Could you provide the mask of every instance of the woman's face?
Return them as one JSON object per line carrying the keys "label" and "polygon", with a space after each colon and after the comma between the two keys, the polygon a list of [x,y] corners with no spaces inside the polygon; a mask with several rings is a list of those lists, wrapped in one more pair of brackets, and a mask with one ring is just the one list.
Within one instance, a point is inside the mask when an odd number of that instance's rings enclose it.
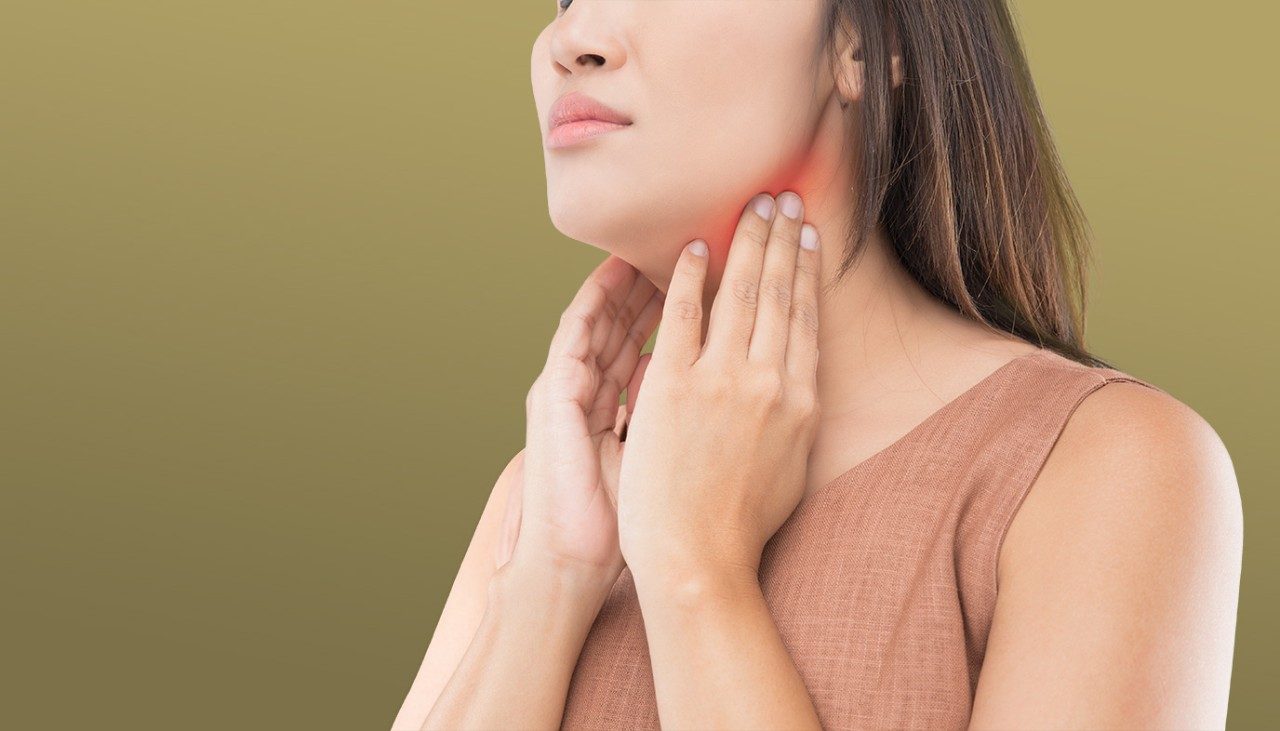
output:
{"label": "woman's face", "polygon": [[[550,216],[555,227],[567,236],[621,256],[665,289],[681,248],[696,237],[711,244],[713,268],[722,261],[743,206],[755,193],[794,190],[804,196],[804,181],[815,177],[815,166],[840,167],[845,161],[815,160],[819,134],[835,134],[820,122],[838,102],[828,63],[819,46],[825,0],[563,0],[567,4],[537,37],[531,55],[531,78],[544,147]],[[631,125],[564,147],[547,148],[548,116],[558,97],[579,91],[631,118]]]}

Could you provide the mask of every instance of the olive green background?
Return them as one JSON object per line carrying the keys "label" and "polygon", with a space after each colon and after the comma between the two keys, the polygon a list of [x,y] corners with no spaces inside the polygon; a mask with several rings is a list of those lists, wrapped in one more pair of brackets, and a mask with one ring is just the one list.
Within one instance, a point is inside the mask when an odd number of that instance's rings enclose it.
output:
{"label": "olive green background", "polygon": [[[539,368],[559,313],[602,252],[559,235],[547,218],[542,152],[529,81],[530,44],[554,13],[554,0],[519,2],[9,2],[0,29],[0,182],[3,506],[3,696],[0,727],[16,729],[381,729],[389,726],[419,662],[492,481],[523,442],[523,397]],[[1245,505],[1246,548],[1230,727],[1277,725],[1277,497],[1275,308],[1277,155],[1273,4],[1261,2],[1027,2],[1016,5],[1044,105],[1098,240],[1089,325],[1090,346],[1123,369],[1159,384],[1204,415],[1223,438],[1234,459]]]}

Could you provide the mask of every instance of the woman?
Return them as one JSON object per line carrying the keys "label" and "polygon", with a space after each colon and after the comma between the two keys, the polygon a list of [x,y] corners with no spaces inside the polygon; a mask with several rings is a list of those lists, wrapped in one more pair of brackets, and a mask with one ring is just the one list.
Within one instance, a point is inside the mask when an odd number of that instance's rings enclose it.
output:
{"label": "woman", "polygon": [[[560,232],[611,252],[567,307],[527,401],[527,440],[495,485],[395,728],[1033,728],[1222,727],[1225,722],[1241,555],[1241,506],[1230,458],[1215,432],[1196,412],[1155,386],[1113,368],[1083,349],[1084,222],[1058,162],[1008,12],[1000,0],[745,0],[690,2],[559,0],[555,17],[533,43],[532,82],[544,140],[550,214]],[[638,352],[660,322],[652,355]]]}

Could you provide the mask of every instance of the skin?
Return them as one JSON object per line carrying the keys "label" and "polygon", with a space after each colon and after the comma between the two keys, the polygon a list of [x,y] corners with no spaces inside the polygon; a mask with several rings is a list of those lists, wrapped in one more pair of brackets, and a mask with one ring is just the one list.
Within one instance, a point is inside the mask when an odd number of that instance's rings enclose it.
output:
{"label": "skin", "polygon": [[[859,160],[843,139],[856,133],[860,89],[856,42],[835,49],[841,60],[834,76],[817,50],[820,0],[706,0],[683,2],[577,0],[538,35],[532,50],[531,77],[541,132],[556,97],[578,89],[631,116],[633,125],[572,147],[545,151],[550,218],[563,234],[610,252],[567,308],[527,401],[527,447],[511,459],[494,486],[395,729],[558,726],[570,676],[588,630],[624,560],[636,576],[663,726],[816,727],[816,713],[777,635],[754,575],[760,548],[798,500],[899,438],[951,399],[1033,345],[968,320],[924,291],[897,263],[882,228],[873,233],[861,263],[834,283]],[[1234,470],[1221,438],[1195,411],[1170,396],[1134,384],[1112,383],[1089,395],[1074,412],[1015,518],[999,555],[997,607],[971,718],[972,728],[1222,727],[1225,720],[1241,562],[1241,505]],[[749,263],[753,195],[796,192],[820,239],[810,291],[799,276],[790,290],[764,265],[771,252],[795,253],[796,270],[805,273],[797,222],[775,226],[757,267]],[[786,300],[794,311],[811,302],[811,317],[773,319],[749,345],[773,356],[756,360],[731,347],[694,355],[693,323],[707,343],[765,321],[759,313]],[[793,331],[812,319],[816,362],[810,381],[784,366]],[[768,382],[762,374],[779,374],[774,391],[788,418],[740,418]],[[645,342],[655,323],[655,301],[663,319],[652,359],[618,343]],[[777,446],[799,438],[811,444],[804,464]],[[691,256],[684,246],[697,237],[710,244],[706,260]],[[684,525],[719,525],[717,532],[681,530]],[[627,407],[614,411],[621,390],[628,391]],[[756,445],[729,454],[721,444]],[[617,433],[630,417],[625,444]]]}

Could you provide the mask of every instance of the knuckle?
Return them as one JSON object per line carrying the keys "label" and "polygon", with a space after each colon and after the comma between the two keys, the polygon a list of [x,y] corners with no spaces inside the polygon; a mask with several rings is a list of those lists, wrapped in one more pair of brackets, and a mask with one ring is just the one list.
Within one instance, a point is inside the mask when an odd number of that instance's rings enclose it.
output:
{"label": "knuckle", "polygon": [[633,306],[629,304],[624,304],[616,315],[622,322],[627,323],[634,321],[638,315],[637,309]]}
{"label": "knuckle", "polygon": [[780,306],[790,307],[792,292],[791,283],[777,276],[770,276],[765,281],[763,285],[764,293]]}
{"label": "knuckle", "polygon": [[758,284],[750,279],[741,277],[734,279],[731,285],[731,291],[734,298],[741,303],[750,306],[755,306],[758,298]]}
{"label": "knuckle", "polygon": [[560,390],[581,380],[593,383],[596,371],[581,359],[570,357],[565,357],[557,359],[549,365],[544,375],[545,383],[541,390],[544,392],[549,389]]}
{"label": "knuckle", "polygon": [[788,223],[780,223],[772,234],[773,239],[780,244],[794,256],[794,252],[799,249],[799,231]]}
{"label": "knuckle", "polygon": [[635,344],[638,349],[642,349],[647,341],[647,338],[642,330],[638,328],[632,327],[628,331],[626,336],[627,340]]}
{"label": "knuckle", "polygon": [[741,231],[741,238],[745,241],[750,243],[762,249],[766,247],[769,239],[769,230],[766,223],[759,225],[749,225]]}
{"label": "knuckle", "polygon": [[714,403],[726,403],[736,395],[736,391],[725,379],[713,378],[697,380],[691,387],[697,387],[700,396]]}
{"label": "knuckle", "polygon": [[603,309],[607,320],[612,321],[616,320],[621,310],[620,306],[610,299],[605,299],[603,303]]}
{"label": "knuckle", "polygon": [[805,333],[811,335],[816,334],[818,330],[818,318],[817,309],[811,302],[796,302],[792,309],[792,317],[793,323]]}
{"label": "knuckle", "polygon": [[812,418],[817,416],[819,407],[816,399],[813,393],[808,389],[798,389],[792,396],[791,402],[795,414],[803,421],[807,421]]}
{"label": "knuckle", "polygon": [[809,256],[801,256],[797,258],[796,267],[799,272],[803,275],[813,275],[819,270],[817,257]]}
{"label": "knuckle", "polygon": [[592,313],[577,307],[572,307],[561,313],[560,320],[561,327],[574,324],[581,321],[589,332],[594,328],[595,318]]}
{"label": "knuckle", "polygon": [[672,315],[679,320],[695,320],[700,318],[702,314],[702,307],[700,303],[686,299],[681,299],[668,303],[668,306],[672,308]]}
{"label": "knuckle", "polygon": [[621,393],[622,387],[620,376],[614,372],[610,372],[604,377],[601,389],[605,393],[617,395]]}
{"label": "knuckle", "polygon": [[795,267],[796,271],[797,281],[806,287],[811,287],[810,282],[818,278],[817,267],[814,257],[801,256],[797,258]]}
{"label": "knuckle", "polygon": [[758,402],[772,409],[782,403],[785,385],[781,374],[773,369],[761,369],[753,376],[752,381],[754,395]]}

